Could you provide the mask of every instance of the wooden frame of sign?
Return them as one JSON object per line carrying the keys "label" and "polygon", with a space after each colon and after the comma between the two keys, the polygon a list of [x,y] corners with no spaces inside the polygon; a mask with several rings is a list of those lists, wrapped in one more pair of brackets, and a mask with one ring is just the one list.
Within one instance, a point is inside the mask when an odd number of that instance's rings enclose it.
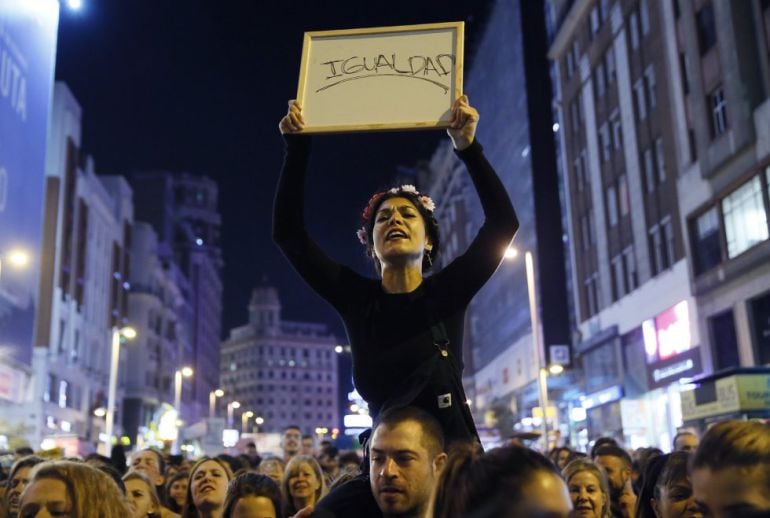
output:
{"label": "wooden frame of sign", "polygon": [[304,133],[319,133],[447,128],[452,103],[462,95],[464,26],[463,21],[431,24],[310,32],[305,33],[297,97],[305,122]]}

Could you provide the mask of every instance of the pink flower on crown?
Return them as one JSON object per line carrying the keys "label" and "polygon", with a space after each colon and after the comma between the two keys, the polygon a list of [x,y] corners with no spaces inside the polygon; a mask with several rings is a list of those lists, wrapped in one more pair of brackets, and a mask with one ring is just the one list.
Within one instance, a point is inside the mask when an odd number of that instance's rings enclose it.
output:
{"label": "pink flower on crown", "polygon": [[409,184],[405,184],[400,187],[400,191],[410,193],[415,195],[419,195],[419,193],[414,185]]}
{"label": "pink flower on crown", "polygon": [[432,212],[435,210],[435,204],[433,200],[428,196],[427,195],[418,196],[420,201],[423,206],[427,211]]}
{"label": "pink flower on crown", "polygon": [[367,237],[367,233],[364,227],[362,227],[357,230],[356,234],[359,240],[363,245],[367,245],[368,244]]}

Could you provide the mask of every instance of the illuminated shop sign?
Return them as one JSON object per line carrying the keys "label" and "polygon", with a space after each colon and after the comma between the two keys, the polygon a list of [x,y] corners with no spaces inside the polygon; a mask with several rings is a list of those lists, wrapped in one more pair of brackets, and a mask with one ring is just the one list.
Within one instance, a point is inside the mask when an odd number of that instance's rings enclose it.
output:
{"label": "illuminated shop sign", "polygon": [[693,347],[693,348],[666,359],[647,365],[648,388],[652,389],[665,386],[678,381],[683,378],[690,378],[702,373],[702,365],[700,351],[700,347]]}
{"label": "illuminated shop sign", "polygon": [[643,338],[647,362],[648,365],[661,361],[667,360],[692,348],[690,329],[689,307],[687,301],[682,301],[651,319],[646,320],[642,324]]}
{"label": "illuminated shop sign", "polygon": [[619,400],[623,397],[623,387],[616,385],[603,390],[591,394],[585,397],[581,402],[583,409],[589,409],[608,403]]}

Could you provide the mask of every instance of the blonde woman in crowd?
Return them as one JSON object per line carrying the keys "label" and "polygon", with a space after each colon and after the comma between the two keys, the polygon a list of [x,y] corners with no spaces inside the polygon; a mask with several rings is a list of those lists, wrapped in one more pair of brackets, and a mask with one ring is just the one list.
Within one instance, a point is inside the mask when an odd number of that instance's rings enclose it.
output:
{"label": "blonde woman in crowd", "polygon": [[160,501],[153,485],[145,475],[137,471],[133,471],[125,475],[123,479],[126,489],[126,493],[130,507],[132,511],[132,518],[141,518],[145,517],[154,518],[159,518],[161,507]]}
{"label": "blonde woman in crowd", "polygon": [[23,494],[19,516],[25,518],[40,518],[50,516],[66,516],[80,518],[125,518],[131,516],[127,500],[110,477],[104,473],[82,462],[64,461],[49,461],[36,466],[31,473],[32,479]]}
{"label": "blonde woman in crowd", "polygon": [[279,457],[268,457],[261,461],[257,469],[258,473],[265,475],[274,480],[279,487],[281,486],[285,469],[285,464]]}
{"label": "blonde woman in crowd", "polygon": [[577,459],[568,463],[563,470],[562,474],[567,484],[574,511],[572,516],[591,518],[607,518],[611,517],[608,482],[604,471],[593,462],[583,459]]}
{"label": "blonde woman in crowd", "polygon": [[325,480],[320,466],[313,456],[297,455],[288,462],[281,486],[284,498],[285,510],[284,515],[292,516],[300,510],[308,506],[314,506],[326,492]]}
{"label": "blonde woman in crowd", "polygon": [[190,473],[186,502],[182,518],[219,518],[223,516],[224,503],[229,482],[233,479],[232,471],[227,463],[217,458],[203,457],[195,463]]}

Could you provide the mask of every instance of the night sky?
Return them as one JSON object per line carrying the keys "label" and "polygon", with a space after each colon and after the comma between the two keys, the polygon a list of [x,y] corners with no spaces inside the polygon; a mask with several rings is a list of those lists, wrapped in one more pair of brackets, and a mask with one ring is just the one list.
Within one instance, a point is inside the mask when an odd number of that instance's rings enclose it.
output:
{"label": "night sky", "polygon": [[[98,174],[124,174],[137,169],[161,169],[209,176],[219,183],[224,262],[223,336],[247,320],[246,308],[252,287],[264,281],[280,289],[284,319],[326,322],[341,339],[345,336],[335,313],[303,283],[274,245],[270,237],[272,201],[283,153],[277,124],[296,92],[304,31],[452,21],[466,22],[465,71],[471,68],[475,41],[480,38],[491,1],[423,0],[377,2],[349,1],[320,2],[232,0],[224,2],[193,0],[84,0],[84,9],[77,14],[62,9],[59,33],[56,78],[67,83],[83,108],[83,151],[93,156]],[[360,211],[372,192],[386,186],[399,165],[413,166],[417,160],[429,158],[438,141],[447,137],[443,131],[325,136],[314,138],[306,213],[311,234],[332,257],[367,274],[374,275],[355,236]]]}

